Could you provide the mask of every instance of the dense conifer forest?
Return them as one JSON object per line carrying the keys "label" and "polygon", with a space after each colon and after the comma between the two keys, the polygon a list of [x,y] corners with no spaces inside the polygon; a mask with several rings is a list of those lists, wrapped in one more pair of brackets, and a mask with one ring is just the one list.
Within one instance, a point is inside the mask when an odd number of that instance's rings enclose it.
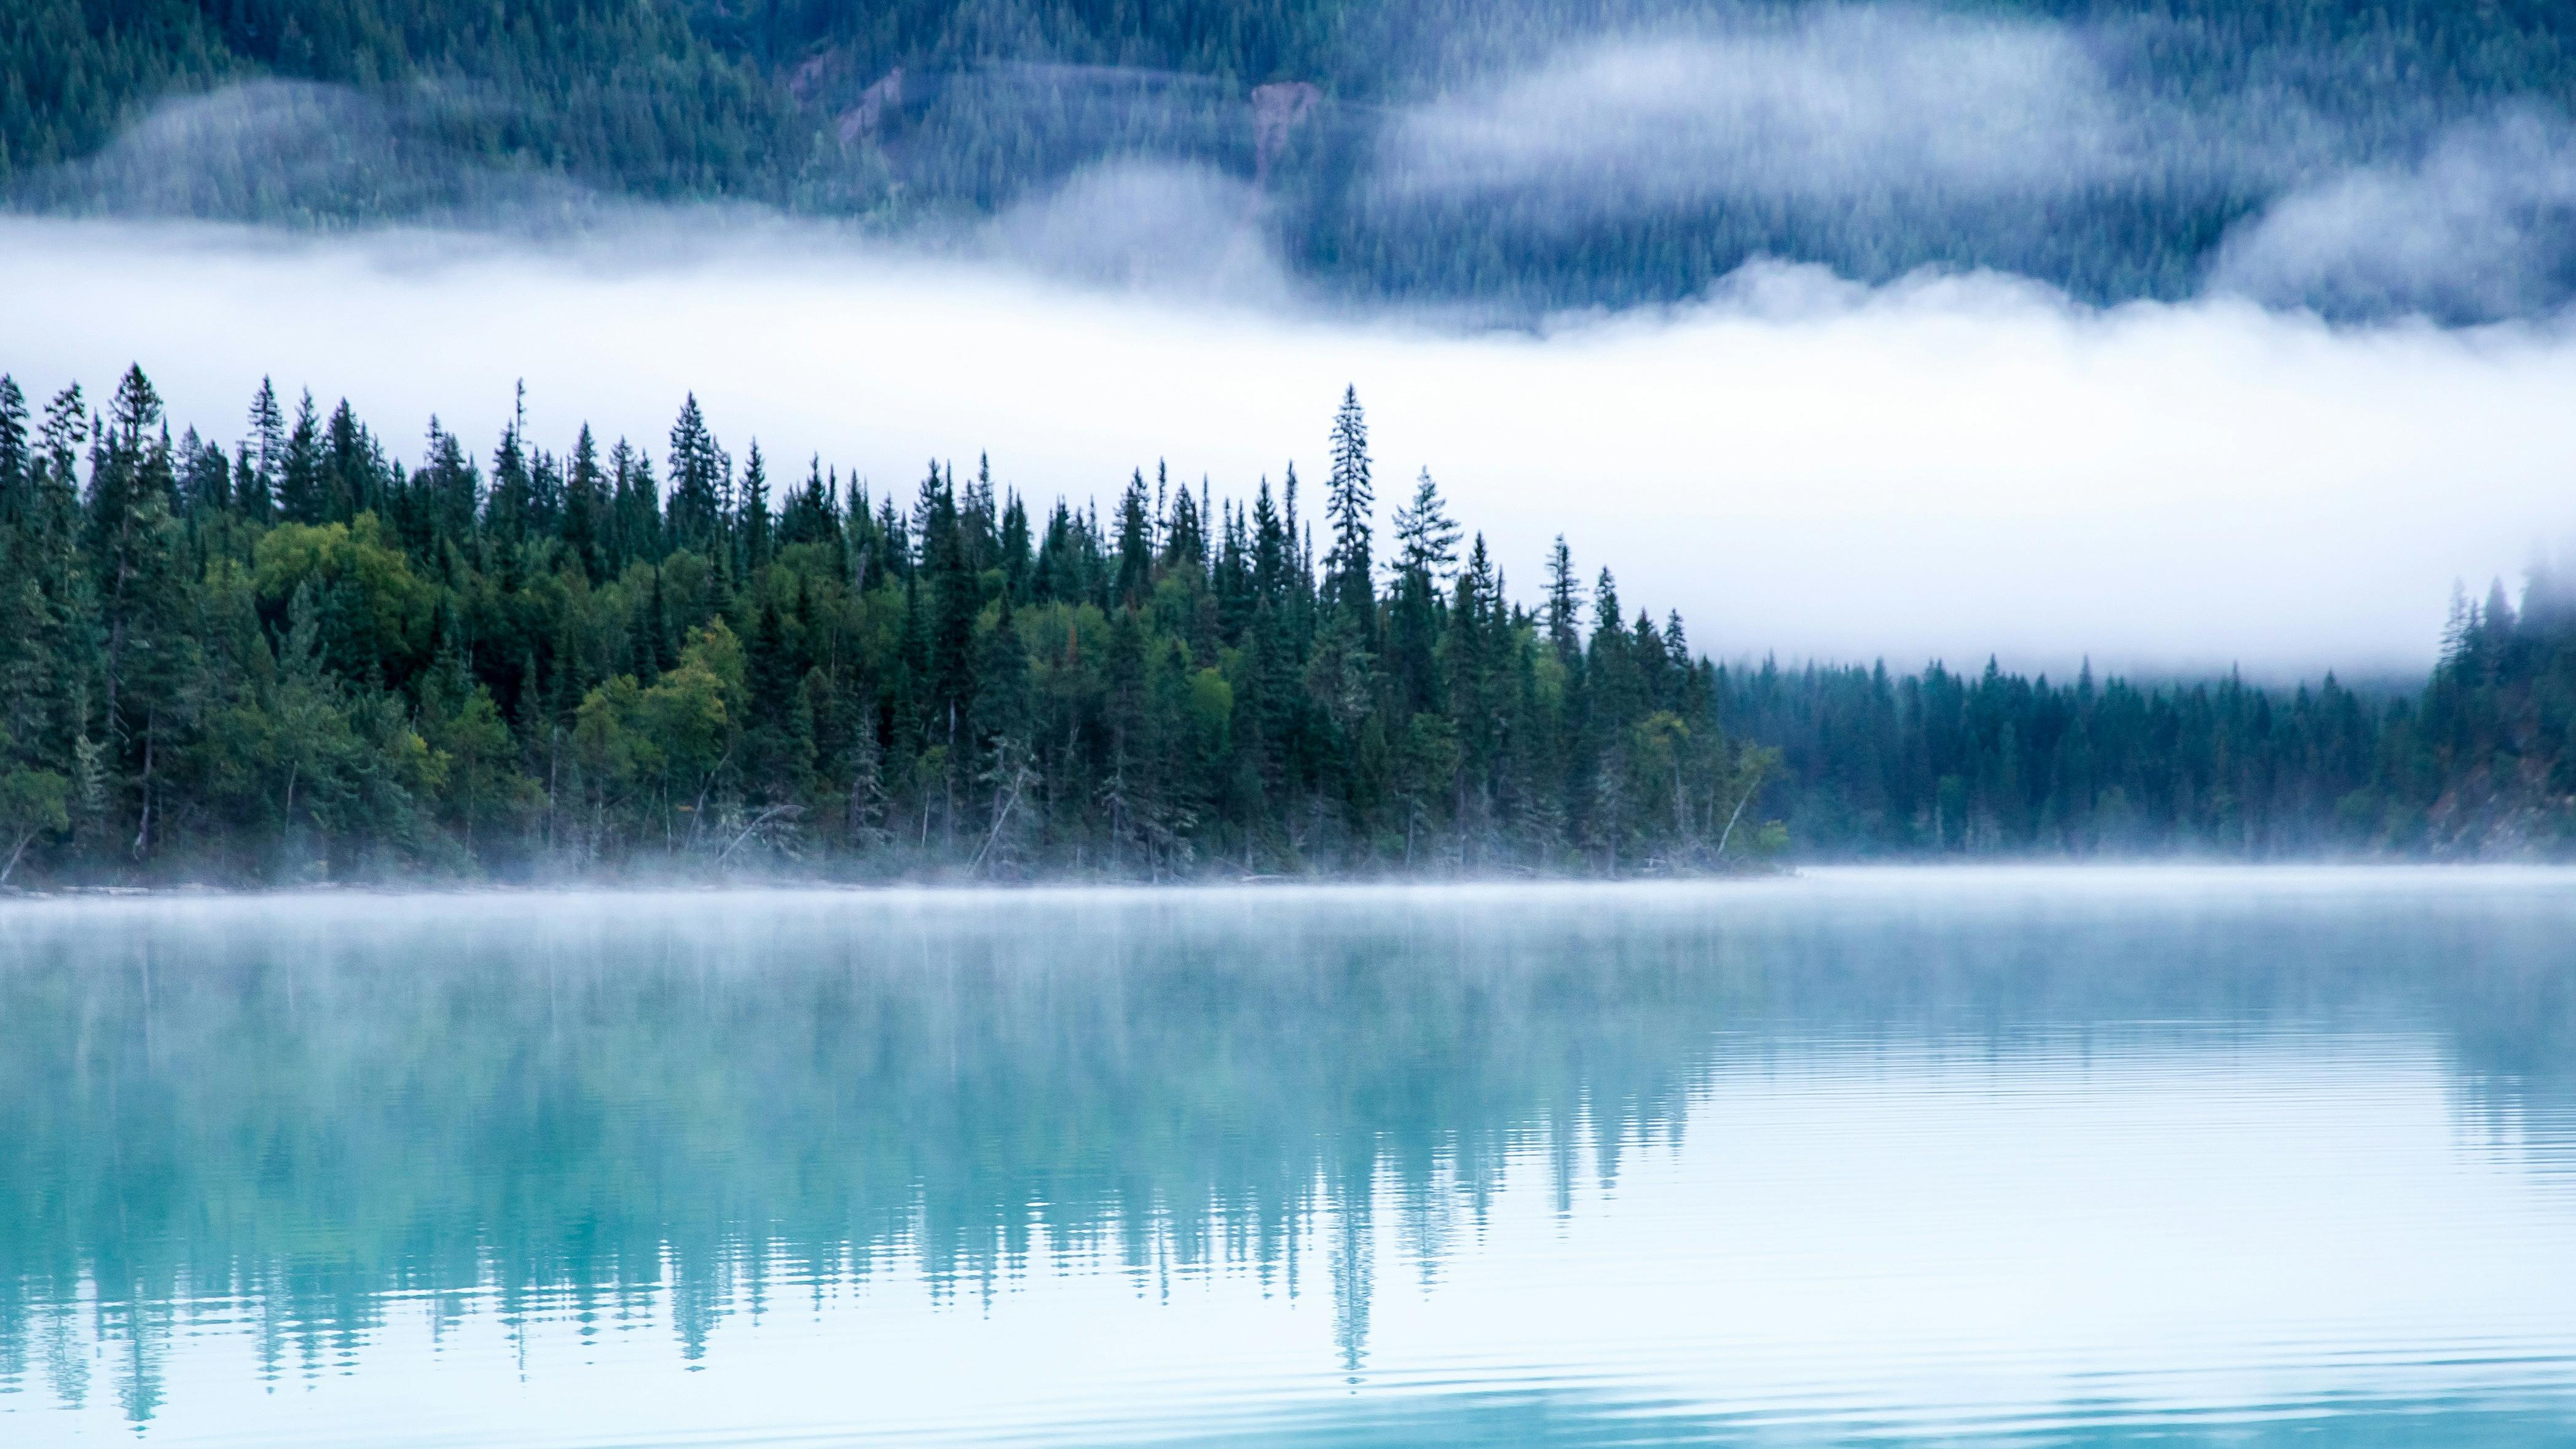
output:
{"label": "dense conifer forest", "polygon": [[1717,663],[1691,649],[1680,617],[1627,608],[1608,569],[1586,581],[1561,541],[1522,602],[1482,539],[1461,530],[1428,473],[1395,491],[1383,548],[1365,414],[1348,394],[1330,422],[1331,472],[1305,493],[1292,468],[1240,499],[1140,469],[1111,502],[1031,499],[940,463],[903,499],[722,443],[692,398],[653,446],[580,433],[550,451],[513,422],[482,457],[433,422],[418,464],[404,464],[352,410],[260,389],[233,441],[174,426],[139,368],[97,406],[75,386],[39,405],[0,383],[0,883],[303,882],[417,876],[523,879],[784,872],[830,878],[1198,877],[1314,873],[1663,873],[1735,868],[1779,856],[2478,854],[2548,852],[2569,840],[2576,786],[2576,616],[2544,576],[2517,610],[2501,592],[2456,606],[2441,663],[2418,698],[2309,687],[2075,679]]}
{"label": "dense conifer forest", "polygon": [[[1455,96],[1499,97],[1474,123],[1564,130],[1617,74],[1577,69],[1531,91],[1506,84],[1593,38],[1724,28],[1761,34],[1849,7],[1638,0],[1544,0],[1503,8],[1447,0],[1038,6],[949,0],[528,0],[17,0],[0,10],[0,192],[20,205],[330,224],[493,214],[556,224],[602,198],[731,199],[922,235],[969,227],[1101,163],[1191,166],[1245,188],[1227,214],[1254,217],[1292,272],[1323,293],[1531,310],[1686,298],[1756,256],[1815,261],[1872,281],[1926,267],[1990,267],[2040,278],[2093,301],[2195,293],[2228,229],[2289,188],[2340,169],[2418,157],[2449,126],[2507,115],[2564,123],[2576,106],[2576,10],[2541,0],[2074,0],[1910,8],[1834,62],[1858,93],[1940,79],[1976,59],[1992,27],[2023,26],[2012,75],[2080,71],[2063,95],[2041,85],[1990,115],[1921,115],[1918,127],[1996,127],[2015,158],[1996,175],[1972,156],[1965,188],[1910,184],[1904,165],[1779,185],[1756,157],[1684,157],[1705,188],[1613,172],[1582,151],[1502,189],[1435,185],[1459,159],[1390,146],[1408,109]],[[2061,108],[2114,115],[2111,159],[2049,158]],[[1861,152],[1889,138],[1843,137]]]}

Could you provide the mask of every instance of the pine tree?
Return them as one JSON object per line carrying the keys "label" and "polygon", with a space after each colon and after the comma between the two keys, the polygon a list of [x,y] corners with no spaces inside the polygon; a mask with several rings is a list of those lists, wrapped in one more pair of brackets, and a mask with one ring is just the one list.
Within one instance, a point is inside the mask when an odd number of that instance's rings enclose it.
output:
{"label": "pine tree", "polygon": [[453,434],[443,429],[434,415],[429,424],[426,459],[420,473],[414,477],[414,488],[422,490],[428,503],[422,514],[430,521],[429,535],[420,541],[426,548],[432,540],[462,548],[476,536],[482,514],[483,492],[481,477]]}
{"label": "pine tree", "polygon": [[0,570],[0,626],[7,630],[6,673],[0,675],[0,725],[19,768],[49,769],[88,789],[69,799],[103,808],[105,780],[97,771],[82,769],[82,750],[97,751],[92,718],[97,621],[78,493],[76,458],[88,435],[88,415],[76,384],[52,398],[33,446],[25,454],[20,513],[13,523],[0,523],[9,554]]}
{"label": "pine tree", "polygon": [[12,376],[0,373],[0,528],[6,528],[24,521],[32,505],[30,472],[33,462],[28,431],[29,416],[24,395]]}
{"label": "pine tree", "polygon": [[568,550],[592,579],[603,579],[610,574],[611,540],[615,533],[609,481],[601,470],[595,439],[586,422],[579,431],[565,478],[561,536]]}
{"label": "pine tree", "polygon": [[1036,769],[1027,648],[1021,636],[1009,592],[1002,593],[996,618],[979,643],[973,729],[979,764],[976,776],[984,791],[986,829],[969,868],[997,871],[1014,862],[1037,806],[1030,793],[1040,782]]}
{"label": "pine tree", "polygon": [[1456,546],[1462,532],[1449,518],[1435,481],[1426,468],[1420,473],[1412,499],[1397,509],[1394,521],[1400,571],[1419,574],[1434,582],[1443,582],[1457,559]]}
{"label": "pine tree", "polygon": [[1565,538],[1558,534],[1547,563],[1547,590],[1546,621],[1549,640],[1561,657],[1573,655],[1579,650],[1578,619],[1584,601],[1582,587],[1577,580]]}
{"label": "pine tree", "polygon": [[484,519],[487,532],[506,550],[514,549],[532,534],[534,519],[533,478],[519,423],[516,416],[503,433],[493,459],[490,490]]}
{"label": "pine tree", "polygon": [[737,535],[739,539],[740,563],[746,574],[768,566],[773,548],[772,521],[765,464],[756,440],[749,447],[741,480]]}
{"label": "pine tree", "polygon": [[934,469],[931,483],[925,484],[922,538],[923,563],[931,581],[933,618],[926,671],[931,709],[930,732],[947,754],[943,820],[952,837],[957,825],[957,794],[971,767],[971,728],[977,690],[975,624],[984,604],[980,576],[974,564],[970,537],[962,522],[954,483]]}
{"label": "pine tree", "polygon": [[811,460],[808,479],[791,493],[778,521],[776,542],[782,548],[805,544],[838,544],[841,540],[841,523],[836,482],[827,485],[818,453]]}
{"label": "pine tree", "polygon": [[651,458],[621,437],[610,452],[610,470],[615,520],[610,561],[613,572],[635,562],[659,562],[666,553],[659,486],[653,474]]}
{"label": "pine tree", "polygon": [[320,421],[309,389],[301,395],[294,424],[286,439],[278,488],[280,509],[288,522],[316,525],[329,521],[330,509],[325,487]]}
{"label": "pine tree", "polygon": [[723,537],[727,483],[722,455],[708,429],[693,392],[687,397],[670,433],[668,458],[670,489],[667,511],[667,540],[670,547],[708,554]]}
{"label": "pine tree", "polygon": [[188,576],[178,521],[172,516],[177,484],[159,397],[138,367],[129,369],[112,401],[106,428],[94,442],[91,514],[93,566],[100,581],[101,618],[106,634],[102,703],[134,825],[127,854],[136,861],[150,856],[170,761],[165,741],[197,651],[187,603]]}
{"label": "pine tree", "polygon": [[68,663],[51,643],[56,631],[48,584],[58,593],[63,581],[49,579],[40,513],[38,460],[30,446],[26,401],[13,378],[0,374],[0,884],[7,883],[41,835],[69,829],[69,783],[53,750],[48,693],[58,685],[48,677]]}
{"label": "pine tree", "polygon": [[1115,589],[1116,600],[1131,608],[1141,606],[1151,589],[1153,573],[1153,516],[1140,469],[1135,471],[1119,502]]}
{"label": "pine tree", "polygon": [[1196,500],[1186,487],[1171,493],[1163,528],[1162,567],[1168,571],[1190,570],[1204,574],[1207,561],[1206,529]]}
{"label": "pine tree", "polygon": [[1396,587],[1389,611],[1387,667],[1398,688],[1400,710],[1405,713],[1440,709],[1440,683],[1436,656],[1441,628],[1440,578],[1454,563],[1458,530],[1448,519],[1436,486],[1426,468],[1420,475],[1412,501],[1398,509],[1394,520],[1398,546]]}
{"label": "pine tree", "polygon": [[1373,490],[1365,419],[1354,389],[1349,387],[1337,412],[1331,429],[1332,471],[1325,510],[1334,530],[1334,545],[1326,560],[1328,602],[1357,623],[1363,640],[1373,632],[1374,592],[1372,549]]}
{"label": "pine tree", "polygon": [[357,513],[379,508],[387,474],[374,440],[357,419],[349,403],[343,398],[336,406],[322,434],[320,482],[317,490],[323,515],[330,521],[345,521]]}
{"label": "pine tree", "polygon": [[264,376],[249,413],[250,437],[247,441],[253,470],[243,494],[244,511],[253,522],[265,523],[277,505],[287,456],[286,424],[270,378]]}
{"label": "pine tree", "polygon": [[1035,565],[1028,514],[1020,495],[1014,490],[1009,495],[1003,510],[999,540],[1005,597],[1016,603],[1025,603],[1030,599]]}
{"label": "pine tree", "polygon": [[801,741],[794,727],[795,691],[802,673],[790,651],[785,618],[774,598],[764,597],[759,605],[754,626],[746,645],[749,717],[744,723],[744,739],[751,766],[747,772],[769,804],[790,804],[803,794],[812,765],[810,732]]}
{"label": "pine tree", "polygon": [[199,437],[193,426],[185,432],[177,455],[180,472],[181,511],[198,520],[209,520],[227,515],[233,507],[231,465],[220,447]]}

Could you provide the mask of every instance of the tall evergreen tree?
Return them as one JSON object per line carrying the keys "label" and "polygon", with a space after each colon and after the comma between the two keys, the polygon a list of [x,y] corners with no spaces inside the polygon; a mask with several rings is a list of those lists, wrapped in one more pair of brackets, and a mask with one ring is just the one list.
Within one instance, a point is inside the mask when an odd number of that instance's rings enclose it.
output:
{"label": "tall evergreen tree", "polygon": [[1141,605],[1150,589],[1153,576],[1153,514],[1140,469],[1135,471],[1119,502],[1115,586],[1116,601],[1130,607]]}
{"label": "tall evergreen tree", "polygon": [[244,510],[255,522],[265,522],[276,505],[282,488],[287,455],[287,435],[285,419],[270,378],[264,376],[249,413],[250,436],[246,443],[253,471],[243,492]]}
{"label": "tall evergreen tree", "polygon": [[726,524],[727,466],[692,392],[687,397],[670,433],[668,458],[670,489],[667,511],[667,540],[672,547],[709,555],[723,537]]}
{"label": "tall evergreen tree", "polygon": [[765,464],[756,440],[749,447],[741,480],[736,534],[739,541],[737,563],[746,573],[764,567],[769,563],[774,544],[772,518]]}
{"label": "tall evergreen tree", "polygon": [[597,580],[609,575],[616,531],[610,477],[602,471],[595,438],[586,422],[579,431],[565,476],[561,536],[570,553],[581,562],[588,576]]}
{"label": "tall evergreen tree", "polygon": [[1331,428],[1332,469],[1325,510],[1334,530],[1333,547],[1326,560],[1326,595],[1345,617],[1357,621],[1363,640],[1373,632],[1374,590],[1372,549],[1373,489],[1365,418],[1354,387],[1348,387]]}

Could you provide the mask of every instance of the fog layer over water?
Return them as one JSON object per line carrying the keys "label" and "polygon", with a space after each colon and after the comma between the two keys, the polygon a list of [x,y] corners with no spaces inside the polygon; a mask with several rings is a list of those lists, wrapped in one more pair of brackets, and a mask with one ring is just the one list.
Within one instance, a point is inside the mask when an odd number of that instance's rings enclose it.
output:
{"label": "fog layer over water", "polygon": [[146,1441],[562,1443],[1273,1440],[1289,1442],[2125,1442],[2155,1435],[2281,1442],[2559,1443],[2576,1427],[2576,1004],[2563,963],[2576,895],[2563,871],[1838,872],[1760,885],[1397,890],[259,898],[19,904],[0,921],[0,1437],[35,1445],[137,1425]]}
{"label": "fog layer over water", "polygon": [[2576,347],[2554,321],[2456,332],[2411,323],[2344,331],[2228,299],[2089,312],[2031,284],[1983,275],[1862,289],[1811,268],[1760,266],[1730,279],[1705,302],[1669,311],[1566,319],[1538,332],[1465,332],[1419,321],[1075,287],[1006,267],[926,260],[775,224],[703,218],[538,249],[418,232],[318,241],[256,231],[26,219],[0,221],[2,365],[38,397],[76,378],[100,392],[129,361],[142,362],[182,420],[228,440],[261,376],[351,403],[405,454],[430,416],[489,448],[524,378],[532,431],[560,448],[582,420],[656,448],[690,389],[736,456],[755,435],[773,461],[821,457],[906,498],[926,459],[992,457],[997,479],[1038,499],[1112,497],[1130,469],[1168,459],[1175,476],[1240,496],[1293,461],[1310,483],[1325,474],[1324,424],[1346,381],[1370,408],[1383,494],[1427,466],[1496,549],[1517,594],[1532,597],[1548,540],[1566,532],[1582,569],[1614,567],[1628,599],[1685,612],[1695,645],[1719,653],[1978,663],[1992,650],[2024,666],[2245,666],[2270,674],[2420,665],[2434,649],[2451,581],[2511,574],[2570,525],[2565,459],[2576,454]]}

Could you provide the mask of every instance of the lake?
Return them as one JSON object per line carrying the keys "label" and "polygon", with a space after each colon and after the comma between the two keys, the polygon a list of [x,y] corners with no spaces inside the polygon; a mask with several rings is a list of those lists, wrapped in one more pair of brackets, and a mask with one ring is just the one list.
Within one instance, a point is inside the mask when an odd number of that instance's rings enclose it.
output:
{"label": "lake", "polygon": [[2099,870],[1826,871],[1754,883],[1085,891],[89,898],[0,903],[0,1443],[662,1445],[903,1443],[2576,1445],[2576,874],[2539,870]]}

